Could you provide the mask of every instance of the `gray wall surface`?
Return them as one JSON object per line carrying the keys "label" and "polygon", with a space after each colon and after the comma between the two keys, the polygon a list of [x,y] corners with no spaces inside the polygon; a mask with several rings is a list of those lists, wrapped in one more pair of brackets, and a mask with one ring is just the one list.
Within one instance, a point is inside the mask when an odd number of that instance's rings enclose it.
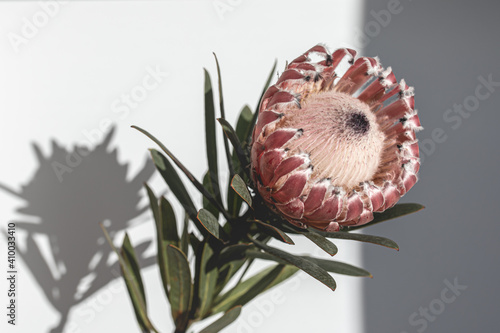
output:
{"label": "gray wall surface", "polygon": [[369,56],[379,55],[384,66],[392,66],[397,78],[405,78],[409,84],[415,87],[415,101],[424,130],[418,134],[423,160],[419,182],[400,202],[421,202],[427,209],[416,214],[367,229],[365,233],[381,235],[394,239],[400,246],[399,253],[372,246],[364,246],[364,265],[375,277],[364,284],[365,294],[366,332],[400,333],[425,332],[497,332],[499,305],[498,277],[500,273],[498,236],[500,231],[498,208],[500,181],[498,177],[500,104],[500,48],[498,34],[500,30],[500,3],[496,1],[410,1],[368,0],[365,10],[365,36],[358,37],[366,47],[364,53]]}

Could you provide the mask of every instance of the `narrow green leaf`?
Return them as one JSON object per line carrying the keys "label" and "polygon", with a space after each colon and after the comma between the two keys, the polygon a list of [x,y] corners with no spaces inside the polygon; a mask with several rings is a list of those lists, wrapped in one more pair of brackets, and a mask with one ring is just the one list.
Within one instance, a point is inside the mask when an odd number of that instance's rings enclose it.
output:
{"label": "narrow green leaf", "polygon": [[155,222],[158,223],[159,219],[159,211],[158,200],[156,196],[147,183],[144,183],[144,186],[146,189],[150,204],[150,207],[152,211]]}
{"label": "narrow green leaf", "polygon": [[294,243],[292,239],[285,233],[279,229],[275,227],[270,224],[263,222],[259,220],[251,220],[251,222],[254,222],[265,229],[266,234],[285,243],[294,245]]}
{"label": "narrow green leaf", "polygon": [[[217,201],[189,171],[159,140],[147,131],[141,128],[136,126],[132,126],[132,128],[136,129],[145,135],[153,141],[160,146],[160,147],[169,157],[176,165],[188,178],[191,182],[198,190],[203,195],[214,204],[214,205],[218,207],[222,214],[227,218],[229,218],[228,214],[225,210],[221,203]],[[153,156],[153,160],[156,166],[156,162],[163,164],[163,168],[167,167],[175,172],[174,178],[179,178],[177,174],[170,164],[171,163],[166,164],[165,162],[161,163],[160,159],[168,162],[164,156],[160,153],[153,149],[150,149],[153,155],[153,151],[157,152]],[[193,214],[191,211],[187,210],[192,218]],[[162,173],[162,175],[164,178],[169,176]],[[157,164],[157,169],[159,166]]]}
{"label": "narrow green leaf", "polygon": [[219,275],[214,294],[218,295],[233,276],[237,273],[247,260],[245,254],[247,249],[254,246],[250,244],[241,243],[224,247],[219,254],[217,260],[217,265],[219,268]]}
{"label": "narrow green leaf", "polygon": [[191,275],[188,260],[184,253],[178,248],[170,244],[167,248],[167,254],[169,263],[168,270],[171,287],[170,292],[170,301],[172,316],[174,320],[176,328],[183,329],[187,328],[193,295],[193,285],[191,281]]}
{"label": "narrow green leaf", "polygon": [[[220,107],[221,118],[226,118],[225,114],[225,110],[223,96],[222,81],[221,76],[221,72],[219,64],[217,57],[215,53],[213,53],[216,63],[218,78],[219,105]],[[223,139],[226,156],[227,161],[229,170],[231,175],[235,174],[234,173],[234,168],[233,168],[231,155],[228,142],[227,137],[223,135]]]}
{"label": "narrow green leaf", "polygon": [[250,176],[246,167],[250,162],[247,155],[243,149],[239,140],[233,128],[226,120],[222,118],[217,118],[222,127],[225,134],[228,138],[233,146],[234,150],[239,161],[242,169],[246,172],[248,177]]}
{"label": "narrow green leaf", "polygon": [[[228,211],[231,216],[238,216],[240,212],[243,201],[239,195],[234,191],[233,190],[231,186],[231,176],[229,179],[227,193],[227,201]],[[237,165],[239,166],[239,162]]]}
{"label": "narrow green leaf", "polygon": [[253,129],[257,120],[257,119],[259,112],[260,104],[264,95],[266,91],[270,85],[272,79],[275,74],[277,64],[277,60],[275,60],[273,67],[268,77],[263,89],[256,108],[249,128],[249,132],[247,134],[247,142],[251,142],[251,137]]}
{"label": "narrow green leaf", "polygon": [[177,229],[174,211],[173,211],[172,207],[166,198],[162,197],[160,201],[160,206],[158,206],[157,199],[155,195],[146,183],[145,185],[148,194],[155,221],[157,240],[157,258],[160,273],[163,285],[167,298],[169,297],[169,286],[167,270],[168,262],[166,252],[166,245],[173,244],[178,246],[179,240],[177,233]]}
{"label": "narrow green leaf", "polygon": [[216,286],[214,293],[215,296],[219,295],[226,285],[231,279],[241,268],[247,260],[245,259],[241,259],[239,260],[235,260],[231,261],[224,265],[219,269],[219,274]]}
{"label": "narrow green leaf", "polygon": [[158,260],[163,284],[169,298],[169,284],[167,268],[169,264],[168,261],[168,257],[166,253],[166,249],[168,245],[173,245],[177,247],[180,245],[180,240],[178,234],[177,225],[174,211],[169,201],[165,197],[161,197],[160,202],[160,222],[157,226],[157,240],[159,245]]}
{"label": "narrow green leaf", "polygon": [[245,105],[241,111],[239,115],[236,127],[236,131],[235,131],[240,142],[248,144],[246,141],[248,137],[248,133],[252,132],[251,131],[251,124],[253,116],[253,112],[252,111],[248,105]]}
{"label": "narrow green leaf", "polygon": [[183,224],[183,230],[181,235],[180,246],[181,249],[183,253],[187,256],[188,256],[189,242],[189,235],[188,228],[189,218],[187,214],[185,214]]}
{"label": "narrow green leaf", "polygon": [[212,215],[208,210],[204,209],[200,209],[197,216],[198,219],[206,230],[217,239],[221,239],[220,238],[224,232],[218,222],[217,218]]}
{"label": "narrow green leaf", "polygon": [[218,276],[218,271],[214,263],[210,264],[211,259],[213,262],[213,257],[214,253],[208,242],[205,241],[201,255],[200,262],[200,266],[199,285],[198,289],[199,305],[199,309],[200,317],[203,318],[205,314],[209,312],[213,299]]}
{"label": "narrow green leaf", "polygon": [[[132,268],[130,264],[131,258],[136,257],[128,254],[126,259],[124,256],[114,245],[108,233],[102,224],[100,224],[101,229],[102,229],[106,239],[113,250],[117,254],[123,277],[125,281],[134,310],[140,327],[142,332],[158,332],[148,318],[144,293],[144,289],[142,285],[142,278],[138,283],[138,278],[133,271],[137,272],[136,268]],[[127,243],[125,249],[126,252],[130,252],[129,246],[130,242]],[[139,278],[140,280],[140,273]]]}
{"label": "narrow green leaf", "polygon": [[348,231],[352,230],[356,230],[377,224],[385,221],[417,212],[425,208],[424,206],[419,204],[413,203],[402,203],[400,204],[396,204],[395,206],[380,213],[374,213],[374,219],[370,222],[366,224],[359,226],[348,227],[347,229]]}
{"label": "narrow green leaf", "polygon": [[254,239],[252,240],[254,244],[266,252],[279,258],[297,267],[321,282],[334,291],[336,288],[336,284],[334,279],[328,273],[328,272],[316,264],[304,258],[290,254],[281,250],[268,246],[265,244]]}
{"label": "narrow green leaf", "polygon": [[[237,150],[242,150],[237,153],[236,147],[233,151],[232,156],[232,161],[234,172],[229,178],[228,195],[227,199],[228,203],[228,210],[232,216],[236,216],[239,214],[241,207],[243,201],[240,196],[235,194],[232,190],[230,182],[231,182],[232,178],[231,178],[234,173],[239,174],[241,176],[247,178],[244,169],[247,165],[241,165],[240,160],[239,153],[241,156],[241,151],[246,157],[245,151],[245,147],[249,144],[245,142],[246,138],[246,134],[252,118],[252,112],[248,106],[245,106],[240,113],[237,123],[235,132],[237,138],[241,144]],[[247,156],[244,161],[248,161]],[[228,135],[223,135],[226,137]]]}
{"label": "narrow green leaf", "polygon": [[[363,269],[347,264],[341,262],[310,257],[308,256],[299,256],[316,264],[322,268],[329,272],[340,274],[353,276],[368,277],[373,277],[370,273]],[[246,253],[249,258],[253,258],[267,260],[276,262],[280,264],[287,264],[287,262],[275,256],[268,253],[252,249],[248,249]]]}
{"label": "narrow green leaf", "polygon": [[369,235],[354,233],[340,232],[336,232],[330,233],[318,231],[314,231],[325,237],[331,238],[355,240],[358,241],[371,243],[384,246],[390,248],[394,249],[399,250],[399,247],[396,242],[384,237]]}
{"label": "narrow green leaf", "polygon": [[182,205],[186,212],[190,215],[196,215],[196,209],[193,202],[177,172],[173,167],[165,156],[158,151],[154,149],[150,149],[151,154],[153,162],[166,182],[169,187]]}
{"label": "narrow green leaf", "polygon": [[172,206],[166,198],[162,196],[160,200],[161,229],[162,231],[163,240],[168,242],[178,247],[180,241],[177,228],[177,224],[174,211]]}
{"label": "narrow green leaf", "polygon": [[137,260],[134,249],[130,241],[129,237],[127,233],[126,233],[121,247],[120,252],[125,264],[129,270],[132,274],[132,282],[137,289],[139,290],[141,298],[144,304],[146,309],[146,300],[144,287],[141,276],[140,271],[140,267]]}
{"label": "narrow green leaf", "polygon": [[302,233],[302,234],[317,245],[326,252],[332,256],[334,256],[338,251],[336,245],[324,237],[317,233],[312,232],[308,231],[306,231]]}
{"label": "narrow green leaf", "polygon": [[231,324],[237,319],[241,312],[241,306],[235,306],[229,310],[220,318],[207,327],[200,331],[200,333],[217,333]]}
{"label": "narrow green leaf", "polygon": [[[219,212],[218,208],[211,203],[207,198],[203,196],[202,200],[203,202],[203,208],[206,209],[211,212],[214,216],[214,217],[218,218],[219,214]],[[210,173],[211,172],[207,171],[204,176],[203,179],[203,185],[207,190],[210,193],[215,197],[215,193],[210,178]]]}
{"label": "narrow green leaf", "polygon": [[231,182],[231,186],[234,191],[251,207],[252,207],[252,197],[244,180],[237,174],[235,174]]}
{"label": "narrow green leaf", "polygon": [[155,223],[157,238],[157,260],[164,290],[168,299],[169,296],[169,291],[168,276],[166,272],[167,263],[166,262],[166,244],[162,243],[163,235],[162,236],[163,231],[161,225],[161,221],[162,219],[157,197],[148,185],[144,184],[149,198],[151,210],[152,210]]}
{"label": "narrow green leaf", "polygon": [[372,277],[372,275],[367,271],[361,268],[352,265],[337,261],[332,260],[318,259],[320,258],[305,257],[309,260],[315,263],[324,269],[329,272],[345,275],[363,277]]}
{"label": "narrow green leaf", "polygon": [[254,261],[254,259],[251,259],[246,262],[246,266],[244,270],[240,276],[238,281],[237,284],[241,283],[250,269]]}
{"label": "narrow green leaf", "polygon": [[271,284],[268,285],[264,291],[266,291],[286,280],[291,277],[296,273],[298,272],[299,268],[293,265],[284,265],[283,269],[281,271]]}
{"label": "narrow green leaf", "polygon": [[205,87],[204,91],[205,97],[205,124],[206,146],[206,150],[210,177],[208,178],[212,184],[212,188],[215,193],[215,198],[220,205],[222,205],[221,193],[219,184],[219,180],[217,156],[216,128],[215,121],[216,117],[215,112],[213,93],[210,75],[206,69],[204,69],[205,79]]}
{"label": "narrow green leaf", "polygon": [[240,244],[235,244],[224,247],[219,254],[217,263],[219,267],[221,267],[226,264],[232,261],[243,259],[245,258],[245,254],[247,250],[253,246],[252,244],[244,243],[238,243]]}
{"label": "narrow green leaf", "polygon": [[202,242],[192,233],[190,233],[189,236],[189,242],[192,248],[193,248],[193,253],[194,251],[195,255],[199,253],[199,250],[202,244]]}
{"label": "narrow green leaf", "polygon": [[[250,301],[261,293],[284,280],[284,276],[291,276],[294,272],[287,268],[287,265],[276,265],[266,269],[238,284],[232,289],[217,298],[214,304],[211,314],[214,314],[219,312],[226,311],[231,308],[238,305],[244,305]],[[282,274],[285,269],[288,274]]]}
{"label": "narrow green leaf", "polygon": [[284,265],[290,265],[289,262],[278,257],[263,251],[259,250],[251,249],[251,248],[246,251],[247,258],[258,259],[260,259],[272,261]]}

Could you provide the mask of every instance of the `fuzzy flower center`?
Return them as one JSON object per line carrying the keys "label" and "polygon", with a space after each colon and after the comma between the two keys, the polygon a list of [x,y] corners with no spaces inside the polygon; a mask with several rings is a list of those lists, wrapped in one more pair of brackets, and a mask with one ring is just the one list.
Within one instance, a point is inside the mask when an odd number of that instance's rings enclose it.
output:
{"label": "fuzzy flower center", "polygon": [[289,156],[302,153],[309,155],[313,169],[313,177],[317,179],[331,178],[333,185],[350,188],[364,181],[370,180],[377,170],[379,166],[384,145],[385,135],[379,128],[375,116],[366,104],[349,95],[332,91],[327,91],[308,96],[302,103],[301,109],[290,109],[285,111],[285,117],[277,127],[302,129],[303,133],[301,137],[288,143],[284,148],[288,150]]}

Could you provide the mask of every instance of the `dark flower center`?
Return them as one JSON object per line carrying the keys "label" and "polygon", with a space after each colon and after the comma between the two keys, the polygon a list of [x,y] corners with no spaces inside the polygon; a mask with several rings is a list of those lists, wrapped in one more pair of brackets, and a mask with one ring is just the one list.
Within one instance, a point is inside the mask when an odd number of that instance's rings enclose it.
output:
{"label": "dark flower center", "polygon": [[346,125],[354,131],[355,133],[360,134],[365,134],[370,128],[370,123],[365,114],[361,113],[353,113],[348,120],[347,119]]}

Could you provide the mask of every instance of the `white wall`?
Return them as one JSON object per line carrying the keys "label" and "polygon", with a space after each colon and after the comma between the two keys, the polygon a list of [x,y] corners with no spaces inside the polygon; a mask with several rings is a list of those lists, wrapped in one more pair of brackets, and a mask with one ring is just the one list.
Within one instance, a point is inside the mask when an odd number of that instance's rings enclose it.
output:
{"label": "white wall", "polygon": [[[279,60],[279,68],[318,42],[326,43],[332,48],[353,46],[354,32],[360,24],[361,1],[246,1],[240,0],[180,1],[95,1],[57,3],[53,2],[0,2],[0,156],[0,182],[18,192],[32,178],[39,165],[31,144],[36,143],[47,157],[51,155],[51,139],[70,149],[75,144],[94,146],[102,125],[110,121],[118,127],[110,147],[117,147],[119,162],[129,164],[128,179],[137,173],[153,144],[128,126],[135,123],[155,133],[199,178],[206,169],[203,128],[203,66],[216,78],[212,51],[216,52],[222,68],[227,118],[233,124],[241,107],[247,103],[254,107],[275,57]],[[241,317],[227,332],[362,332],[361,284],[359,279],[337,277],[338,289],[335,293],[303,273],[291,283],[278,287],[282,295],[272,308],[263,306],[273,298],[267,294],[245,307]],[[123,282],[119,279],[71,311],[66,332],[137,332],[138,328]],[[6,281],[0,278],[1,328],[10,332],[46,332],[58,322],[59,314],[47,301],[31,272],[18,255],[18,326],[7,325],[4,313]],[[149,307],[152,319],[161,332],[172,331],[169,309],[166,305],[156,268],[144,270]],[[150,71],[155,70],[169,74],[159,78],[159,84],[134,108],[126,109],[120,99],[141,84]],[[3,225],[10,220],[26,220],[16,209],[26,203],[0,188],[0,219]],[[358,247],[339,242],[339,259],[355,264],[361,261]],[[152,224],[150,220],[140,226],[131,229],[132,242],[136,243],[152,235]],[[298,239],[295,251],[302,253],[316,251],[314,245]],[[0,236],[0,265],[5,272],[6,250],[5,239]],[[160,178],[156,175],[150,183],[158,193],[165,188]],[[43,202],[59,210],[69,209],[64,205],[45,197]],[[23,248],[22,231],[18,229],[18,246]],[[26,26],[35,21],[41,27],[30,30]],[[41,3],[46,5],[52,16],[44,14]],[[66,237],[79,237],[69,230]],[[69,172],[61,177],[72,177]]]}

